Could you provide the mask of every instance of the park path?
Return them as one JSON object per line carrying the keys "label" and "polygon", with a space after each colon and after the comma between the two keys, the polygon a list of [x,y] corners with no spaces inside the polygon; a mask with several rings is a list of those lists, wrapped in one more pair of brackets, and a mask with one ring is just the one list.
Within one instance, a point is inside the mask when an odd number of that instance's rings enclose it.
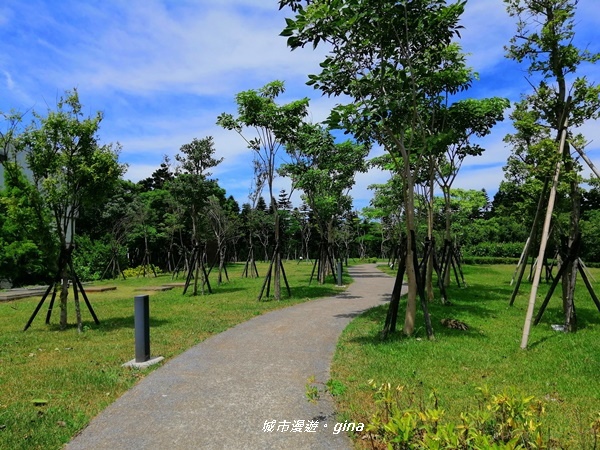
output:
{"label": "park path", "polygon": [[[347,270],[354,280],[346,291],[336,296],[312,301],[264,314],[210,338],[171,360],[150,374],[101,413],[67,446],[66,450],[119,449],[349,449],[353,446],[344,432],[334,434],[335,420],[333,404],[325,395],[316,404],[308,403],[305,396],[307,379],[312,375],[319,383],[329,380],[330,365],[339,336],[350,320],[365,310],[389,300],[394,280],[377,269],[374,264],[351,267]],[[265,423],[275,421],[273,432],[263,431]],[[295,423],[299,431],[291,431]]]}

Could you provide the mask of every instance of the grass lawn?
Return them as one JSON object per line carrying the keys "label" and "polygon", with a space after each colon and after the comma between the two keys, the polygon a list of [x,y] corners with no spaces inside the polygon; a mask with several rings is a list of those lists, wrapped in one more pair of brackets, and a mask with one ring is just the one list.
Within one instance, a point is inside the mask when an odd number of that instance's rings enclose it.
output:
{"label": "grass lawn", "polygon": [[[469,288],[459,289],[455,285],[448,290],[452,306],[443,306],[434,301],[430,306],[436,341],[427,341],[422,314],[418,319],[419,328],[415,337],[407,338],[398,333],[384,341],[380,337],[388,305],[369,310],[348,326],[339,342],[332,369],[332,378],[347,387],[337,398],[339,410],[343,419],[367,423],[374,410],[373,400],[367,380],[407,386],[416,401],[432,405],[430,395],[434,390],[441,406],[446,412],[445,417],[458,423],[459,413],[477,408],[475,396],[477,387],[486,387],[494,394],[515,392],[535,396],[546,404],[546,413],[543,419],[544,436],[558,439],[565,448],[593,448],[589,424],[600,414],[600,315],[582,282],[578,282],[576,300],[579,330],[571,335],[553,331],[550,325],[562,323],[562,303],[557,290],[538,326],[532,327],[528,351],[520,350],[520,344],[531,284],[524,282],[513,307],[508,304],[512,290],[509,284],[515,266],[468,266],[464,268]],[[469,331],[444,328],[439,321],[444,318],[454,318],[469,324]],[[542,282],[537,303],[538,309],[549,287]],[[404,304],[402,304],[398,327],[402,329]],[[591,269],[593,276],[600,281],[600,270]],[[596,292],[600,295],[600,283],[595,283]]]}
{"label": "grass lawn", "polygon": [[[157,277],[131,278],[124,281],[109,281],[94,284],[117,286],[117,290],[88,294],[101,325],[95,325],[82,299],[84,333],[78,333],[75,324],[63,332],[58,330],[59,307],[55,304],[51,325],[44,324],[49,298],[27,332],[22,331],[41,297],[0,303],[0,449],[58,449],[87,424],[98,413],[157,366],[143,370],[123,368],[122,364],[134,358],[134,332],[133,297],[142,293],[134,290],[140,287],[170,283],[172,277],[165,275]],[[262,313],[319,297],[332,295],[339,291],[333,284],[308,286],[312,264],[286,263],[286,271],[292,290],[293,298],[289,300],[283,288],[283,301],[256,301],[264,278],[250,279],[240,277],[244,264],[228,265],[230,281],[219,286],[210,276],[214,294],[194,297],[190,295],[182,296],[182,287],[164,292],[150,292],[150,319],[151,351],[153,356],[164,356],[167,360],[209,337]],[[76,322],[71,292],[69,300],[69,323]],[[258,264],[259,273],[264,276],[267,266]]]}

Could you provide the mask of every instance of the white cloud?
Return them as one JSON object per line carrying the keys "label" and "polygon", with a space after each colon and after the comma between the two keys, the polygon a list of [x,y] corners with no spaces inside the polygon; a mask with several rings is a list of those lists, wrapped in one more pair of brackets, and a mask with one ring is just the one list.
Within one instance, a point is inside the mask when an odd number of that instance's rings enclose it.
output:
{"label": "white cloud", "polygon": [[489,167],[473,166],[466,166],[459,174],[452,188],[472,189],[477,190],[485,189],[487,193],[493,195],[497,191],[501,181],[504,179],[504,173],[501,164],[496,166]]}
{"label": "white cloud", "polygon": [[138,164],[132,164],[128,166],[125,175],[124,173],[124,178],[131,181],[136,182],[149,177],[158,167],[158,165],[150,164]]}
{"label": "white cloud", "polygon": [[[24,111],[33,107],[43,113],[67,89],[77,86],[86,111],[104,110],[105,115],[100,134],[104,142],[119,141],[123,146],[122,159],[130,164],[128,176],[135,180],[147,177],[158,167],[164,154],[173,157],[182,144],[211,135],[215,140],[216,156],[226,158],[214,172],[228,192],[246,198],[252,182],[251,153],[237,134],[217,127],[214,122],[221,112],[236,113],[235,94],[243,90],[258,88],[275,78],[286,81],[287,92],[279,99],[283,103],[306,96],[311,98],[310,121],[319,122],[326,118],[332,106],[345,100],[325,97],[305,84],[307,74],[317,72],[325,50],[312,51],[307,49],[290,52],[284,38],[277,36],[285,25],[284,18],[290,11],[277,11],[277,2],[261,0],[142,0],[93,2],[36,0],[7,0],[0,8],[0,68],[6,88],[0,101],[0,111],[16,108]],[[472,53],[468,61],[482,77],[466,95],[480,97],[497,95],[517,100],[520,93],[530,89],[524,78],[524,67],[506,61],[503,48],[516,29],[502,1],[472,0],[466,4],[461,43],[465,51]],[[472,186],[494,190],[502,178],[501,168],[510,152],[501,140],[511,127],[508,119],[481,142],[487,151],[480,157],[467,160],[456,182],[459,187]],[[595,0],[580,0],[578,20],[582,27],[581,42],[590,42],[590,49],[598,48],[596,33],[600,21]],[[386,181],[387,174],[372,171],[359,175],[352,193],[364,207],[372,195],[366,188],[369,183]],[[597,125],[591,122],[583,127],[587,137],[595,141],[587,150],[592,158],[599,153]],[[586,67],[591,80],[597,79],[600,73],[596,67]],[[290,187],[280,178],[278,188]]]}
{"label": "white cloud", "polygon": [[514,21],[508,15],[503,1],[484,1],[468,2],[461,20],[464,29],[460,30],[461,38],[459,42],[465,52],[469,53],[468,62],[477,71],[483,72],[496,66],[504,57],[505,52],[503,47],[507,44],[515,29]]}

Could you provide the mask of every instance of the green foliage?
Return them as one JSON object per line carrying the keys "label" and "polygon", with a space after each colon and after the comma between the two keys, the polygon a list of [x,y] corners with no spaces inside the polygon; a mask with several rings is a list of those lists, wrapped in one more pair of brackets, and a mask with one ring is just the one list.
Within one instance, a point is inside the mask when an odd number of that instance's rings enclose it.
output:
{"label": "green foliage", "polygon": [[[85,333],[78,333],[74,326],[58,334],[54,316],[50,325],[44,325],[42,310],[31,328],[25,333],[21,330],[40,300],[35,298],[0,303],[0,377],[2,386],[0,390],[0,449],[20,450],[43,449],[60,449],[106,407],[160,365],[141,371],[120,367],[132,357],[133,298],[140,293],[134,289],[166,283],[165,277],[154,278],[128,277],[127,280],[114,280],[95,283],[99,286],[116,286],[118,289],[88,296],[100,319],[100,325],[95,325],[85,306],[83,309]],[[171,359],[208,338],[263,313],[319,297],[335,295],[339,291],[333,287],[307,286],[311,265],[286,263],[286,273],[293,288],[293,297],[285,302],[256,302],[256,295],[262,284],[261,280],[240,277],[244,264],[233,264],[228,267],[231,283],[227,288],[216,288],[213,295],[201,302],[192,301],[181,295],[181,289],[153,293],[151,303],[152,348],[156,353]],[[37,407],[30,402],[35,399],[47,400],[47,406]],[[267,265],[258,263],[258,270],[263,274]],[[210,277],[216,278],[214,270]]]}
{"label": "green foliage", "polygon": [[482,242],[472,246],[463,248],[464,253],[469,256],[480,257],[488,257],[511,258],[519,258],[524,248],[524,243],[516,242],[512,243],[494,242]]}
{"label": "green foliage", "polygon": [[180,152],[175,157],[179,164],[176,170],[176,177],[167,184],[168,189],[178,207],[190,223],[191,229],[192,244],[195,245],[207,238],[206,234],[208,229],[204,215],[208,200],[211,195],[219,195],[223,198],[223,192],[215,180],[207,179],[210,174],[209,169],[218,165],[223,160],[214,158],[215,149],[213,138],[209,136],[201,140],[195,139],[190,143],[182,145]]}
{"label": "green foliage", "polygon": [[6,279],[15,285],[34,284],[47,279],[55,264],[56,250],[56,244],[50,233],[50,218],[41,207],[37,192],[24,176],[18,167],[14,166],[11,170],[11,176],[5,180],[5,189],[0,190],[0,279]]}
{"label": "green foliage", "polygon": [[539,449],[548,448],[547,439],[543,439],[541,421],[544,411],[544,405],[530,396],[525,396],[514,393],[491,395],[486,388],[478,390],[478,405],[461,414],[460,424],[445,421],[444,410],[439,408],[437,394],[433,392],[430,397],[435,402],[431,408],[425,407],[422,401],[414,398],[414,391],[404,386],[392,387],[389,383],[378,385],[371,380],[369,383],[373,391],[373,399],[376,409],[366,428],[367,436],[383,443],[390,449],[512,449],[516,448],[529,449]]}
{"label": "green foliage", "polygon": [[585,212],[580,224],[582,235],[582,239],[584,243],[581,250],[584,261],[600,261],[600,241],[598,238],[600,235],[600,210],[593,210]]}
{"label": "green foliage", "polygon": [[346,387],[341,381],[333,379],[331,379],[326,382],[327,390],[333,397],[341,395],[346,392]]}
{"label": "green foliage", "polygon": [[326,224],[335,217],[340,215],[350,207],[349,198],[345,194],[354,184],[354,177],[356,173],[366,171],[365,159],[369,150],[368,146],[358,145],[348,141],[341,143],[336,143],[333,135],[321,126],[304,123],[296,133],[286,141],[286,151],[292,158],[293,162],[281,166],[280,173],[285,176],[289,176],[296,187],[304,192],[304,199],[317,219],[319,230],[322,236],[327,235]]}
{"label": "green foliage", "polygon": [[315,403],[319,400],[321,395],[314,376],[309,377],[305,386],[305,396],[307,400],[311,403]]}
{"label": "green foliage", "polygon": [[126,278],[133,277],[147,276],[155,273],[158,275],[162,273],[162,270],[158,267],[152,264],[148,265],[142,265],[128,268],[123,270],[123,274]]}
{"label": "green foliage", "polygon": [[49,110],[45,116],[34,113],[35,120],[20,139],[20,145],[27,151],[27,162],[33,174],[35,184],[45,204],[52,212],[58,236],[63,247],[68,244],[66,234],[71,222],[77,217],[82,206],[101,203],[110,191],[109,186],[117,182],[124,170],[124,166],[118,163],[118,148],[110,145],[99,146],[97,134],[103,114],[97,113],[94,117],[84,118],[77,90],[66,92],[66,97],[59,100],[56,111]]}
{"label": "green foliage", "polygon": [[[419,404],[430,392],[435,391],[438,404],[428,404],[429,409],[444,409],[446,423],[462,424],[461,414],[477,410],[472,394],[478,386],[487,385],[491,393],[509,393],[518,391],[546,402],[543,430],[546,440],[554,439],[554,448],[592,449],[589,424],[595,419],[600,408],[600,399],[597,394],[594,355],[600,351],[600,343],[597,338],[600,322],[598,311],[584,288],[576,291],[577,313],[581,326],[575,334],[555,332],[550,325],[562,322],[562,304],[556,292],[539,324],[532,329],[532,346],[525,352],[519,346],[529,291],[529,284],[524,280],[513,307],[507,307],[514,286],[509,286],[515,265],[462,266],[468,285],[467,289],[451,284],[447,290],[453,304],[444,306],[437,298],[428,305],[436,337],[434,342],[427,341],[424,328],[418,329],[414,338],[406,338],[399,332],[381,340],[381,330],[385,321],[387,306],[378,307],[362,314],[345,329],[338,342],[330,375],[347,386],[347,392],[336,399],[338,412],[366,424],[375,411],[370,389],[362,380],[375,379],[388,381],[393,386],[401,384],[413,394],[413,409],[427,410]],[[450,316],[468,324],[468,332],[446,328],[440,321]],[[542,282],[540,286],[540,298],[544,297],[550,285]],[[590,273],[598,280],[600,272],[591,268]],[[597,293],[600,287],[598,281],[593,283]]]}
{"label": "green foliage", "polygon": [[476,256],[462,255],[462,263],[470,265],[500,264],[515,265],[519,262],[519,258],[502,257],[486,256],[480,257]]}
{"label": "green foliage", "polygon": [[319,382],[316,380],[314,374],[307,379],[307,383],[305,385],[305,398],[311,403],[317,403],[320,399],[322,393],[328,393],[335,397],[344,394],[347,388],[340,380],[330,379],[325,383]]}
{"label": "green foliage", "polygon": [[100,280],[112,258],[112,248],[109,243],[99,240],[92,240],[89,236],[83,235],[79,235],[75,237],[75,249],[73,253],[73,261],[76,272],[81,281],[93,281]]}
{"label": "green foliage", "polygon": [[[236,118],[231,113],[222,113],[217,119],[217,125],[236,132],[244,139],[248,148],[254,152],[255,190],[254,196],[258,197],[266,183],[269,191],[269,206],[276,213],[277,205],[273,190],[273,181],[276,175],[276,156],[283,143],[292,139],[308,112],[308,99],[306,98],[279,105],[274,101],[285,91],[284,82],[275,80],[258,89],[244,91],[237,94],[236,99],[238,114]],[[245,132],[246,127],[251,129],[255,132],[255,137],[246,137]]]}

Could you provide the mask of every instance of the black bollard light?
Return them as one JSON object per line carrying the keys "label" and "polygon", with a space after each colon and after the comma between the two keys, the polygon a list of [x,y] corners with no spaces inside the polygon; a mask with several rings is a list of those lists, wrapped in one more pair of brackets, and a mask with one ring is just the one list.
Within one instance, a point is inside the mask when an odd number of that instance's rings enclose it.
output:
{"label": "black bollard light", "polygon": [[139,295],[134,297],[134,315],[135,337],[135,361],[139,363],[147,362],[150,358],[150,340],[149,317],[149,295]]}
{"label": "black bollard light", "polygon": [[134,313],[135,359],[123,364],[124,367],[145,368],[161,361],[165,358],[161,356],[151,358],[150,347],[149,307],[149,295],[140,295],[134,297]]}

